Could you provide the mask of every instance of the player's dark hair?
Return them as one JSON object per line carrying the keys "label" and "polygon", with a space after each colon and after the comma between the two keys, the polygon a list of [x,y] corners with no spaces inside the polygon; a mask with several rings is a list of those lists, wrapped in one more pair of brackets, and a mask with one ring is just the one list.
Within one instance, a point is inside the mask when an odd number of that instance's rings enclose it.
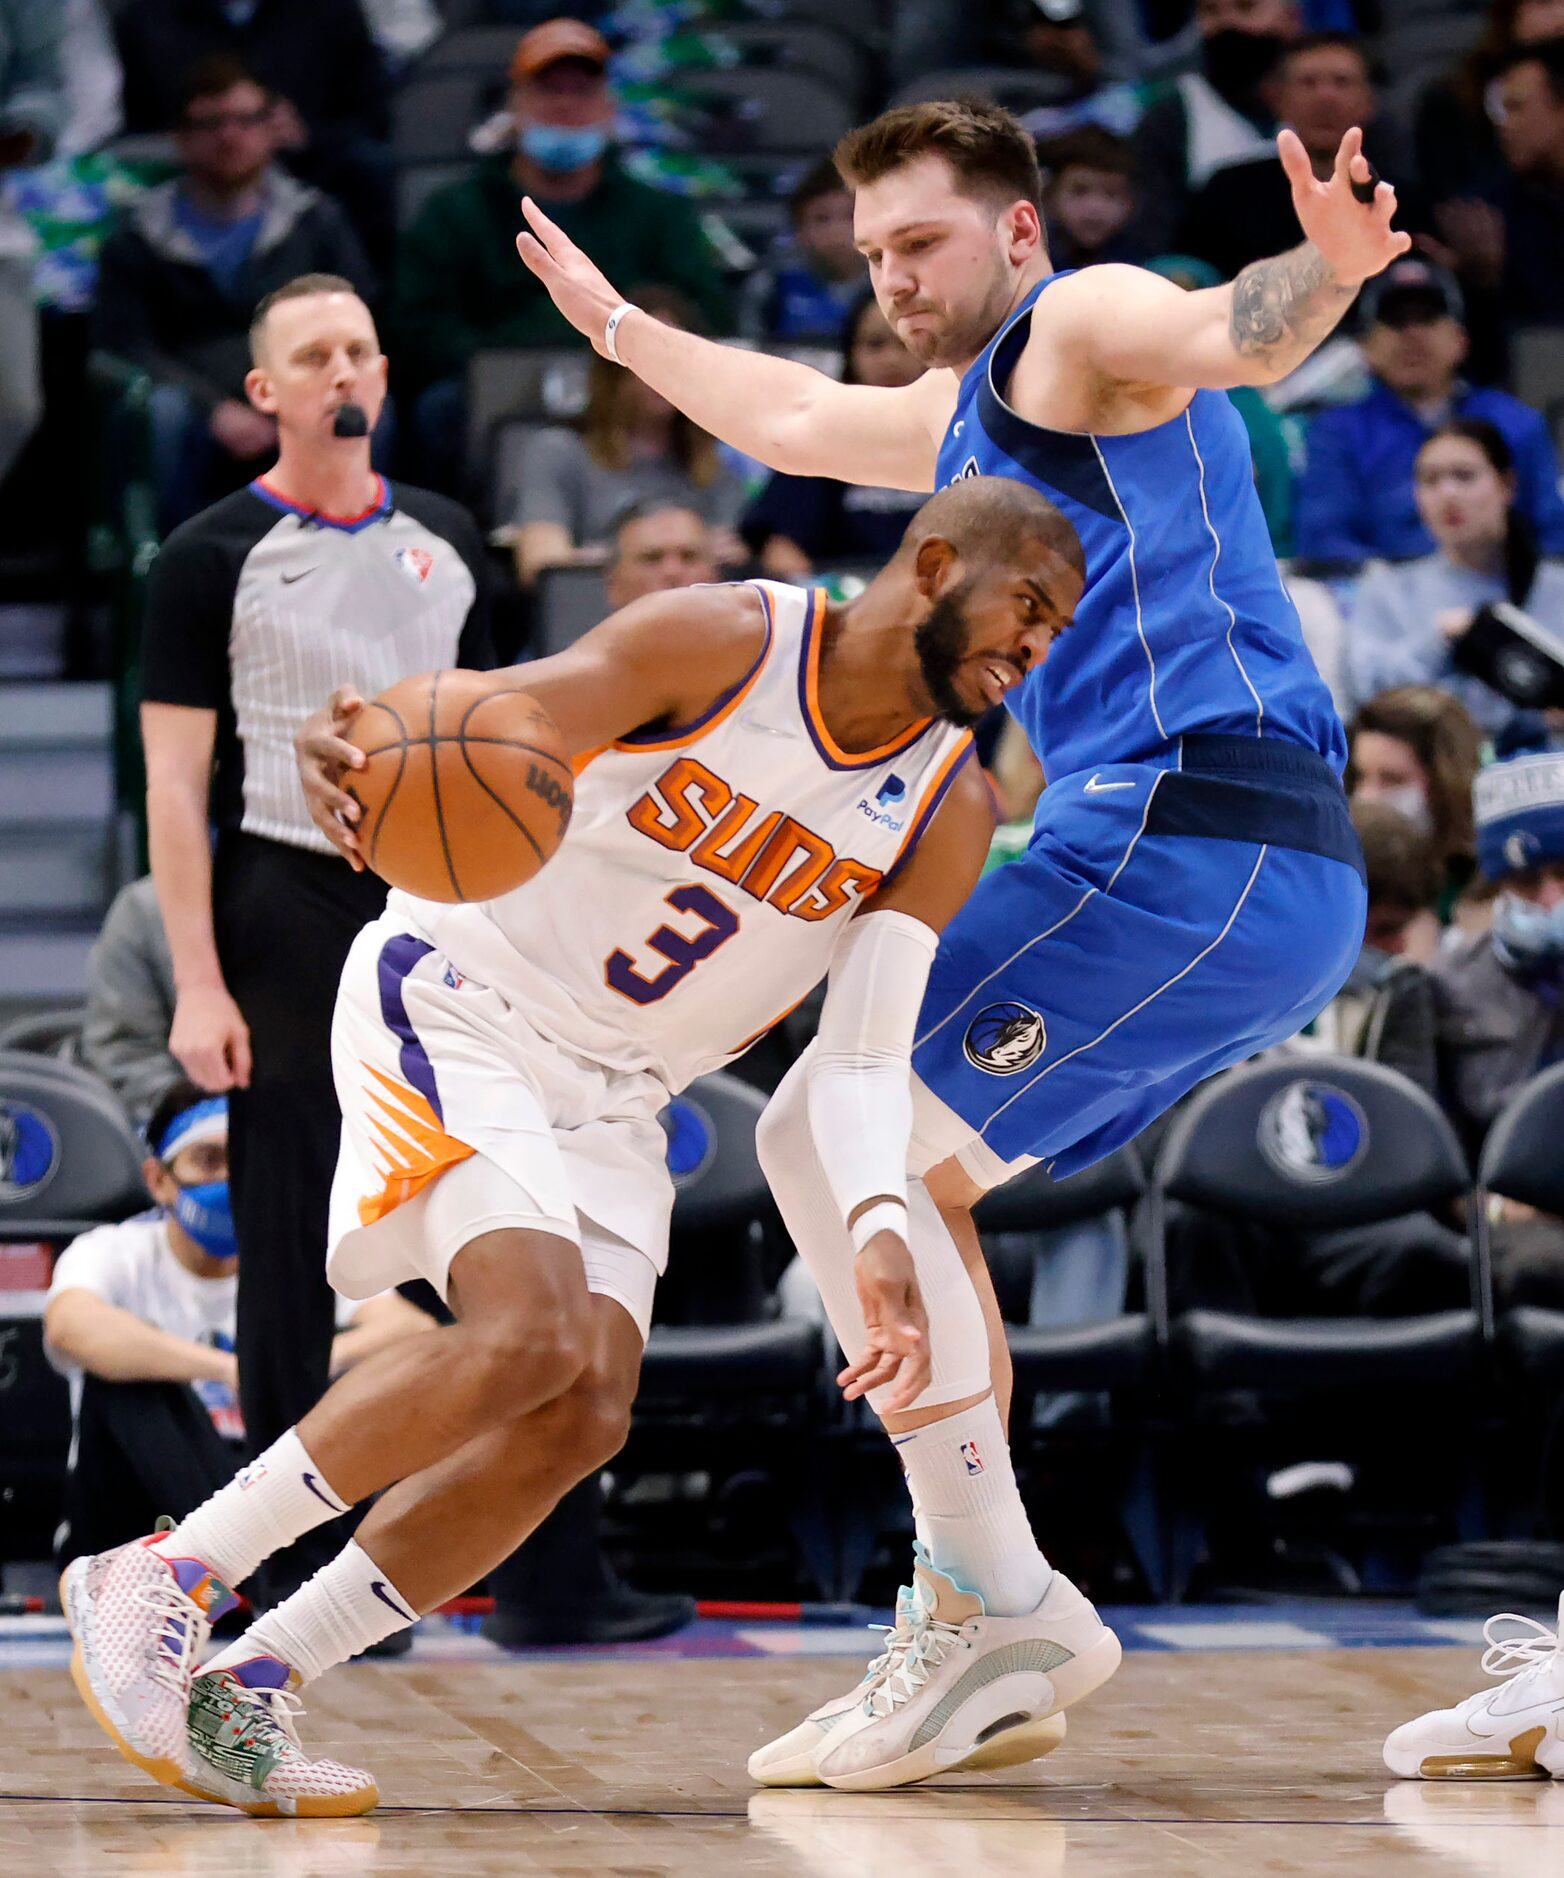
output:
{"label": "player's dark hair", "polygon": [[[1531,521],[1515,499],[1517,491],[1514,487],[1507,509],[1502,552],[1508,597],[1514,605],[1525,607],[1537,575],[1540,557],[1537,539]],[[1422,445],[1418,454],[1443,437],[1468,441],[1478,448],[1497,475],[1516,479],[1516,463],[1511,447],[1501,431],[1489,421],[1473,418],[1454,418],[1439,426]]]}
{"label": "player's dark hair", "polygon": [[1352,805],[1351,817],[1363,847],[1369,907],[1378,910],[1392,910],[1413,914],[1436,906],[1443,886],[1441,869],[1428,836],[1419,831],[1406,816],[1382,801],[1360,801]]}
{"label": "player's dark hair", "polygon": [[900,552],[915,552],[918,545],[932,534],[946,538],[965,559],[979,566],[1014,558],[1028,541],[1041,541],[1085,579],[1085,554],[1076,530],[1058,507],[1033,485],[1009,477],[975,476],[959,478],[934,494],[915,512],[903,536]]}
{"label": "player's dark hair", "polygon": [[146,1124],[145,1137],[150,1152],[154,1153],[171,1125],[184,1111],[209,1098],[209,1093],[187,1078],[180,1077],[169,1086],[156,1104]]}
{"label": "player's dark hair", "polygon": [[1357,784],[1352,752],[1364,731],[1385,735],[1409,747],[1429,779],[1428,804],[1433,823],[1432,844],[1441,862],[1473,859],[1476,849],[1471,789],[1482,760],[1482,733],[1463,703],[1452,693],[1431,685],[1408,685],[1381,692],[1360,707],[1349,729],[1349,756],[1345,780],[1349,795]]}
{"label": "player's dark hair", "polygon": [[361,297],[355,284],[344,277],[323,273],[312,273],[296,277],[270,292],[257,305],[250,321],[249,336],[252,360],[256,357],[258,337],[272,309],[283,302],[319,295],[341,293]]}
{"label": "player's dark hair", "polygon": [[870,184],[930,154],[949,163],[963,191],[1006,203],[1020,199],[1040,208],[1041,179],[1034,141],[1014,116],[992,101],[979,97],[959,97],[897,106],[843,137],[836,147],[833,161],[844,183],[851,189]]}
{"label": "player's dark hair", "polygon": [[270,100],[275,96],[270,87],[240,59],[229,53],[214,53],[201,58],[183,72],[177,88],[176,128],[185,124],[192,105],[198,101],[223,95],[240,85],[253,85]]}
{"label": "player's dark hair", "polygon": [[803,211],[816,201],[841,192],[847,187],[833,160],[828,157],[821,160],[804,173],[791,192],[788,199],[789,216],[795,227]]}
{"label": "player's dark hair", "polygon": [[1132,142],[1097,125],[1083,125],[1075,130],[1039,145],[1037,155],[1049,187],[1053,186],[1067,168],[1079,168],[1121,177],[1133,183],[1137,178],[1137,163]]}

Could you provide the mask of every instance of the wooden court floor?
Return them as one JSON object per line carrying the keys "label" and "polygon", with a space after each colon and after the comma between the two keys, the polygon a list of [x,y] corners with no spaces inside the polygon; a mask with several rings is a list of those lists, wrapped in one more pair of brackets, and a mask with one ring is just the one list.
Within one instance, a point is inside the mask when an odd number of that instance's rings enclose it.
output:
{"label": "wooden court floor", "polygon": [[7,1878],[91,1878],[124,1872],[226,1878],[334,1878],[373,1873],[639,1878],[644,1874],[762,1874],[766,1878],[1022,1878],[1289,1878],[1293,1874],[1474,1874],[1527,1878],[1564,1875],[1564,1782],[1470,1788],[1393,1782],[1379,1769],[1378,1742],[1395,1721],[1463,1692],[1473,1661],[1464,1649],[1360,1649],[1307,1652],[1134,1653],[1102,1695],[1074,1713],[1069,1743],[1036,1767],[881,1795],[754,1791],[743,1772],[746,1753],[852,1679],[846,1660],[673,1660],[543,1657],[510,1662],[365,1665],[335,1672],[316,1689],[305,1725],[310,1744],[376,1771],[384,1806],[365,1821],[253,1821],[151,1785],[107,1749],[61,1669],[0,1672],[0,1871]]}

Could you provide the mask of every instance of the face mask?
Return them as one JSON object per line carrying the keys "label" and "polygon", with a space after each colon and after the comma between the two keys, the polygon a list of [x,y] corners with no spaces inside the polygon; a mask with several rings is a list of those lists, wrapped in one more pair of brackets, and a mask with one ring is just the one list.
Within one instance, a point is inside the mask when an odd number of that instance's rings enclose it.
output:
{"label": "face mask", "polygon": [[1512,892],[1501,893],[1495,904],[1493,935],[1495,951],[1501,963],[1516,976],[1557,977],[1564,968],[1564,901],[1547,910]]}
{"label": "face mask", "polygon": [[1228,28],[1216,33],[1202,41],[1202,60],[1206,76],[1217,91],[1230,101],[1246,99],[1276,65],[1286,44],[1279,36],[1247,33]]}
{"label": "face mask", "polygon": [[231,1259],[237,1256],[238,1248],[227,1179],[180,1186],[173,1214],[181,1227],[202,1250],[214,1258]]}
{"label": "face mask", "polygon": [[602,155],[608,144],[608,128],[602,125],[576,128],[537,124],[523,127],[518,134],[518,148],[542,168],[552,173],[563,173],[580,169],[594,162]]}
{"label": "face mask", "polygon": [[1426,836],[1432,832],[1432,815],[1423,789],[1417,783],[1408,783],[1382,792],[1377,798],[1384,806],[1392,809],[1406,820],[1418,834]]}

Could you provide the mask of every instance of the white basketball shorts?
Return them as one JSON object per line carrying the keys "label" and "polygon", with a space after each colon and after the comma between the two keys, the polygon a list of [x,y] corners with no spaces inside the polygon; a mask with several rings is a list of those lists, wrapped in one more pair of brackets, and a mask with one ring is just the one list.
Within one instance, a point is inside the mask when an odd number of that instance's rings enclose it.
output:
{"label": "white basketball shorts", "polygon": [[399,916],[387,915],[360,932],[344,965],[330,1043],[343,1124],[330,1210],[327,1274],[335,1290],[354,1300],[420,1276],[446,1297],[450,1265],[465,1243],[501,1227],[522,1227],[558,1236],[579,1248],[590,1291],[617,1299],[646,1335],[657,1278],[665,1268],[673,1191],[658,1114],[669,1095],[658,1079],[582,1059],[538,1033],[500,994],[465,977]]}

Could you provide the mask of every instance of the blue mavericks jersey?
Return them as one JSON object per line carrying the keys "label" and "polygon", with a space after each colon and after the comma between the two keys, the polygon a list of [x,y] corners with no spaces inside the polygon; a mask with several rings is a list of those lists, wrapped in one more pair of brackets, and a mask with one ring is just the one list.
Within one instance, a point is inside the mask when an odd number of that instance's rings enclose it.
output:
{"label": "blue mavericks jersey", "polygon": [[1018,478],[1041,489],[1073,523],[1084,546],[1088,578],[1074,624],[1054,642],[1045,664],[1011,694],[1009,704],[1051,779],[1098,765],[1139,761],[1175,765],[1182,733],[1274,737],[1318,753],[1341,774],[1346,741],[1331,698],[1304,645],[1295,609],[1283,588],[1255,487],[1247,432],[1226,393],[1198,390],[1186,411],[1148,431],[1120,436],[1059,432],[1022,420],[1002,397],[1029,333],[1031,307],[1057,274],[1040,283],[965,375],[938,460],[937,486],[980,473]]}

